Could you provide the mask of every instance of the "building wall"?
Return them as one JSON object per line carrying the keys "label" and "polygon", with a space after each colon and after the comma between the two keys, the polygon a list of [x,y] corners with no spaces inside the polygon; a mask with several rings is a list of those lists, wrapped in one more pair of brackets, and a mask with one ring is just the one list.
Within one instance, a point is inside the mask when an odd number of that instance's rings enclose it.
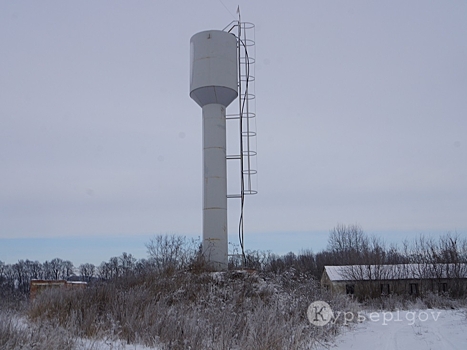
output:
{"label": "building wall", "polygon": [[[379,297],[383,295],[390,294],[421,296],[431,293],[442,293],[446,292],[456,296],[465,293],[467,282],[466,280],[438,279],[414,280],[390,280],[368,281],[335,281],[330,283],[331,287],[326,287],[334,293],[349,294],[347,291],[353,289],[355,296],[361,299]],[[353,288],[349,288],[346,286],[353,286]]]}
{"label": "building wall", "polygon": [[333,293],[346,294],[354,294],[358,299],[375,298],[388,294],[408,295],[417,296],[422,296],[428,293],[448,293],[454,297],[465,295],[467,291],[467,279],[458,279],[448,278],[428,279],[410,279],[388,280],[347,281],[331,281],[325,270],[321,279],[321,286]]}
{"label": "building wall", "polygon": [[77,283],[73,282],[68,282],[65,280],[30,280],[30,300],[34,300],[39,294],[45,290],[52,288],[86,288],[87,284],[88,283],[82,282]]}

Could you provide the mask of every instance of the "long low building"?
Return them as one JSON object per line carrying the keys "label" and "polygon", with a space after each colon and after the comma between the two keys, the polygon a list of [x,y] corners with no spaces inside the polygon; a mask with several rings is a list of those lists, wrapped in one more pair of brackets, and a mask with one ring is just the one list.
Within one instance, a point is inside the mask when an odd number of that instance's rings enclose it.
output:
{"label": "long low building", "polygon": [[406,294],[416,296],[422,295],[429,292],[434,293],[448,293],[454,296],[464,295],[467,290],[467,264],[460,263],[458,264],[408,264],[386,265],[357,265],[335,266],[325,266],[321,279],[321,286],[326,289],[334,293],[338,293],[354,295],[361,299],[378,297],[383,295],[396,294]]}
{"label": "long low building", "polygon": [[30,282],[30,300],[34,300],[41,292],[50,288],[85,288],[88,283],[79,281],[55,280],[44,280],[32,279]]}

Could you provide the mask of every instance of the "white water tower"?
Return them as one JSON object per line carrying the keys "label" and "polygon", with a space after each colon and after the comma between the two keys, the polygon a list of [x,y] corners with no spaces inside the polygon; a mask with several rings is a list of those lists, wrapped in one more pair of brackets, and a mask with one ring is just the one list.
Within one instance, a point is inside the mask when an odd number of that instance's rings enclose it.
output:
{"label": "white water tower", "polygon": [[238,97],[238,66],[237,39],[235,35],[224,31],[216,30],[211,30],[197,33],[190,40],[190,97],[202,107],[203,131],[203,254],[212,267],[217,270],[227,270],[228,260],[227,199],[226,133],[226,107]]}
{"label": "white water tower", "polygon": [[[238,232],[241,255],[234,249],[231,256],[235,265],[240,257],[245,267],[244,238],[244,211],[245,197],[257,194],[256,181],[256,171],[255,91],[254,87],[255,77],[254,69],[255,57],[254,23],[241,21],[238,8],[239,19],[228,24],[222,31],[218,30],[205,31],[195,34],[191,39],[190,96],[202,107],[203,127],[203,254],[213,269],[220,270],[228,269],[228,252],[227,199],[239,199],[238,224],[234,224]],[[237,98],[237,107],[226,115],[226,108]],[[237,33],[233,34],[235,28]]]}

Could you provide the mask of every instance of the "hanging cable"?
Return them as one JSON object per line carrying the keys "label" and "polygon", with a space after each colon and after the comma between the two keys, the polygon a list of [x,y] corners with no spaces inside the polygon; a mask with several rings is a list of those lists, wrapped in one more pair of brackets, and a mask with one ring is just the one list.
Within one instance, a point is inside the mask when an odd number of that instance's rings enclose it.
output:
{"label": "hanging cable", "polygon": [[[241,177],[241,190],[240,194],[241,200],[241,205],[239,223],[239,241],[242,253],[243,266],[245,267],[246,263],[246,258],[244,248],[244,207],[245,193],[243,155],[244,155],[243,146],[243,119],[246,102],[248,98],[249,79],[250,73],[250,65],[247,47],[246,43],[239,37],[238,39],[240,44],[243,46],[245,54],[245,65],[246,69],[245,76],[245,91],[243,95],[243,99],[240,110],[240,139]],[[240,80],[240,86],[241,84],[241,78]],[[241,26],[241,23],[238,24]]]}
{"label": "hanging cable", "polygon": [[231,14],[234,19],[235,17],[233,14],[228,8],[222,1],[223,0],[219,0],[219,1],[223,6],[230,14],[230,16]]}

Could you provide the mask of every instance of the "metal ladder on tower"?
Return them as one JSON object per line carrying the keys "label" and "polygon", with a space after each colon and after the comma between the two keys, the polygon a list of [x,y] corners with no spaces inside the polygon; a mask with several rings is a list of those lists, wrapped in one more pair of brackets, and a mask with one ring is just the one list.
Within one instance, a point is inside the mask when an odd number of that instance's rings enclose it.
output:
{"label": "metal ladder on tower", "polygon": [[[242,260],[245,264],[244,241],[244,217],[243,213],[245,196],[254,195],[258,193],[257,188],[257,171],[256,124],[255,120],[256,116],[255,93],[255,27],[253,23],[247,22],[241,22],[239,16],[239,20],[231,22],[224,30],[229,28],[228,33],[237,28],[238,70],[238,108],[237,112],[226,116],[228,122],[227,129],[232,128],[236,129],[237,138],[237,142],[227,146],[227,162],[238,162],[239,176],[238,191],[227,195],[228,198],[235,198],[240,199],[240,216],[238,229]],[[236,123],[235,127],[230,126],[231,123]],[[231,154],[232,148],[235,148]]]}

